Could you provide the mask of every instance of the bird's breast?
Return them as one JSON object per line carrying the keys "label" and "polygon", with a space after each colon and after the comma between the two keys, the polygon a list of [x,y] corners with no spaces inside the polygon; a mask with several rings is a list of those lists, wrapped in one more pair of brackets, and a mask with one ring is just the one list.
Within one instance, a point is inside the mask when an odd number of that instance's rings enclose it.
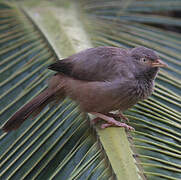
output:
{"label": "bird's breast", "polygon": [[140,100],[143,100],[148,98],[152,93],[154,88],[154,84],[153,81],[142,80],[138,80],[136,84],[136,91],[135,89],[136,96],[138,96]]}
{"label": "bird's breast", "polygon": [[124,111],[130,108],[138,102],[138,101],[146,99],[152,94],[154,85],[153,82],[154,81],[137,81],[134,86],[128,89],[127,90],[124,97],[123,95],[120,100],[119,98],[119,105],[117,104],[118,106],[113,109],[121,109],[119,110]]}

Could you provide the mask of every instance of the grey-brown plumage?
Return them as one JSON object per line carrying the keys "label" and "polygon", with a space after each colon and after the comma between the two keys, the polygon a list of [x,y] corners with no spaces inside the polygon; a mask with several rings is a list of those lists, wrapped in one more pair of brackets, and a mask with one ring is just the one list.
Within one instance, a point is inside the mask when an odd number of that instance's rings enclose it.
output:
{"label": "grey-brown plumage", "polygon": [[78,103],[82,111],[89,112],[109,122],[103,127],[107,127],[111,125],[116,125],[130,128],[123,123],[115,122],[114,118],[109,118],[106,114],[113,110],[120,110],[121,113],[131,107],[139,101],[144,99],[151,95],[154,84],[154,80],[160,67],[166,67],[166,64],[162,62],[154,51],[144,47],[139,47],[131,49],[123,49],[115,47],[98,47],[96,48],[91,48],[80,52],[67,58],[56,62],[48,67],[48,68],[57,72],[50,81],[48,89],[30,102],[21,109],[4,125],[3,130],[8,131],[15,129],[20,126],[21,123],[36,110],[35,114],[41,110],[45,105],[51,101],[59,100],[67,96],[68,96]]}

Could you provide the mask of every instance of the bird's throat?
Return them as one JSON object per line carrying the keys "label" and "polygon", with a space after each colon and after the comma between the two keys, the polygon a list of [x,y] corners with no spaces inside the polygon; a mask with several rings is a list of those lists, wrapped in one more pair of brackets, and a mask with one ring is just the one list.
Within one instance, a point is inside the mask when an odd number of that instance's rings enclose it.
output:
{"label": "bird's throat", "polygon": [[145,73],[145,78],[148,80],[154,80],[155,79],[159,69],[158,67],[153,67],[155,68],[151,68],[150,70]]}
{"label": "bird's throat", "polygon": [[151,68],[141,71],[137,74],[136,74],[135,78],[140,81],[143,81],[141,80],[146,81],[144,80],[149,81],[153,81],[155,79],[159,69],[158,67],[154,67],[156,68]]}
{"label": "bird's throat", "polygon": [[158,68],[154,68],[150,69],[151,70],[144,72],[146,73],[141,72],[143,73],[136,78],[137,84],[137,94],[142,100],[147,98],[152,94],[154,87],[154,80],[156,77],[158,70]]}

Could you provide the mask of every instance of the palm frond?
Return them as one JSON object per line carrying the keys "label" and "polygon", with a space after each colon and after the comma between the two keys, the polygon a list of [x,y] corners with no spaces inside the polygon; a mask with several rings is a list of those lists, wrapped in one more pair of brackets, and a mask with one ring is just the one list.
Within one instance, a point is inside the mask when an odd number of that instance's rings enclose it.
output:
{"label": "palm frond", "polygon": [[[58,105],[51,108],[46,108],[37,118],[32,121],[26,121],[18,131],[5,134],[1,132],[0,141],[0,175],[1,179],[55,179],[63,178],[78,179],[80,178],[85,179],[91,173],[95,177],[105,177],[105,179],[114,177],[112,170],[106,157],[101,150],[101,146],[98,141],[94,132],[90,127],[87,117],[80,112],[75,104],[68,99],[66,99]],[[58,56],[71,54],[70,47],[72,43],[67,43],[67,48],[70,51],[64,51],[59,45],[57,49],[56,44],[50,44],[53,40],[49,37],[47,31],[43,33],[41,24],[37,25],[27,9],[20,9],[15,6],[4,3],[0,3],[0,22],[1,50],[0,49],[1,65],[0,67],[1,71],[1,95],[0,106],[1,110],[0,115],[2,124],[21,106],[46,88],[46,82],[48,78],[52,73],[46,69],[47,65],[58,58]],[[60,39],[64,41],[66,37],[61,34],[64,37]],[[56,52],[60,47],[61,51]],[[56,20],[53,25],[56,25]],[[72,47],[72,52],[74,51]]]}
{"label": "palm frond", "polygon": [[[147,24],[155,23],[172,25],[179,26],[178,20],[174,18],[170,19],[166,17],[158,16],[155,19],[153,15],[145,14],[129,14],[129,8],[128,7],[122,15],[118,13],[121,4],[119,1],[105,2],[104,6],[101,6],[101,3],[91,3],[87,4],[84,0],[85,6],[85,12],[89,21],[86,20],[86,25],[91,35],[93,44],[98,45],[107,45],[125,47],[132,47],[142,45],[156,50],[162,59],[169,64],[169,69],[165,70],[161,70],[157,79],[155,91],[151,97],[143,102],[140,102],[131,109],[126,112],[127,116],[131,119],[131,125],[135,127],[136,131],[132,135],[132,149],[138,162],[136,163],[143,167],[144,175],[149,179],[180,179],[180,160],[181,156],[180,151],[181,121],[180,104],[181,100],[180,93],[180,80],[181,76],[180,72],[181,68],[180,58],[181,54],[180,43],[180,36],[179,34],[153,27]],[[146,1],[136,2],[132,4],[142,4]],[[96,23],[96,27],[92,25]]]}
{"label": "palm frond", "polygon": [[[0,133],[0,179],[115,179],[157,179],[181,179],[180,161],[181,157],[180,151],[181,121],[180,105],[181,99],[180,87],[181,71],[180,52],[180,42],[181,38],[180,34],[170,31],[169,27],[180,28],[180,22],[178,18],[170,17],[171,12],[181,10],[180,0],[138,1],[134,0],[127,1],[111,0],[90,1],[86,0],[80,1],[80,5],[70,1],[43,1],[37,2],[31,1],[20,1],[17,7],[15,3],[0,3],[0,116],[2,124],[23,105],[46,88],[46,80],[53,74],[46,69],[47,65],[55,60],[92,46],[107,45],[122,47],[131,47],[142,45],[156,50],[160,56],[170,67],[166,70],[161,70],[155,84],[155,92],[149,99],[139,103],[125,113],[136,130],[134,133],[126,133],[118,128],[110,128],[103,130],[91,128],[87,115],[81,113],[75,104],[68,99],[53,107],[48,107],[33,121],[27,120],[18,131],[7,134]],[[84,31],[83,24],[86,26]]]}

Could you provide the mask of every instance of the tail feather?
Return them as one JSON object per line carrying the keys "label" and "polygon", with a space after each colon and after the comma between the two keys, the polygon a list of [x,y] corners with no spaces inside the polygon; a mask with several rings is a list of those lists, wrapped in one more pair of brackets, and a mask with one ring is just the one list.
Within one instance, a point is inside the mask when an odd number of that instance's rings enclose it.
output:
{"label": "tail feather", "polygon": [[55,95],[56,91],[50,90],[51,89],[47,89],[44,91],[36,97],[31,100],[30,102],[26,104],[10,118],[2,128],[2,130],[6,132],[14,130],[20,127],[23,122],[32,114],[35,112],[35,113],[37,116],[39,112],[40,113],[43,108],[41,107],[44,107],[50,102],[54,95]]}
{"label": "tail feather", "polygon": [[31,115],[33,119],[34,118],[37,116],[37,115],[41,113],[41,112],[48,104],[54,100],[54,98],[49,98],[39,106],[37,107],[39,108],[37,108],[33,111]]}

